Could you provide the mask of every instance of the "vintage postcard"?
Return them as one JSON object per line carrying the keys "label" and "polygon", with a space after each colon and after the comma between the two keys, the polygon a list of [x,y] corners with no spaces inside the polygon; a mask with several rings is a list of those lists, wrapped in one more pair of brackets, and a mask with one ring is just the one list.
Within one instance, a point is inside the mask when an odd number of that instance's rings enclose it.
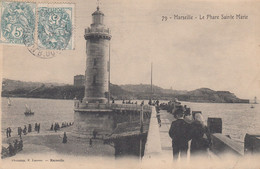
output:
{"label": "vintage postcard", "polygon": [[204,0],[200,1],[196,0],[131,0],[0,0],[1,108],[1,156],[0,169],[29,168],[133,168],[139,169],[162,168],[231,168],[242,169],[246,168],[259,169],[260,147],[260,8],[260,0]]}

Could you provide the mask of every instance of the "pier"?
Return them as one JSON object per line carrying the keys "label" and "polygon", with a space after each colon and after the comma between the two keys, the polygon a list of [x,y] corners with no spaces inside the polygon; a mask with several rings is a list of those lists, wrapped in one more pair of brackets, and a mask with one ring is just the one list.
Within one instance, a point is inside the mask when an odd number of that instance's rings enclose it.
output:
{"label": "pier", "polygon": [[[221,159],[222,155],[226,153],[235,156],[240,157],[249,154],[260,154],[260,135],[246,134],[245,139],[244,146],[234,140],[227,135],[222,134],[222,123],[219,118],[213,119],[215,118],[208,118],[208,126],[211,125],[212,134],[211,132],[212,145],[209,150],[208,155],[213,159]],[[151,116],[150,123],[147,140],[146,147],[144,155],[144,159],[155,159],[167,157],[172,157],[172,141],[168,134],[171,124],[174,119],[173,115],[164,110],[160,110],[161,127],[159,127],[157,120],[155,108],[153,108]],[[190,158],[189,149],[188,151],[188,158]]]}

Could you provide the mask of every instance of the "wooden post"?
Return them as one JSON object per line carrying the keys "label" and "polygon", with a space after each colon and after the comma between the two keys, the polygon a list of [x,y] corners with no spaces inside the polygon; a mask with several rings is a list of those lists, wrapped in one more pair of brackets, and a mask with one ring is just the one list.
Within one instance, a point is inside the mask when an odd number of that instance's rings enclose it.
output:
{"label": "wooden post", "polygon": [[141,136],[143,132],[143,105],[141,106],[140,119],[140,149],[139,153],[140,161],[142,160],[142,137]]}
{"label": "wooden post", "polygon": [[152,82],[153,78],[152,80],[153,72],[153,63],[151,63],[151,102],[153,98],[153,80]]}
{"label": "wooden post", "polygon": [[108,81],[108,104],[110,104],[110,64],[111,66],[110,61],[110,41],[109,44],[109,66],[108,64],[109,68]]}

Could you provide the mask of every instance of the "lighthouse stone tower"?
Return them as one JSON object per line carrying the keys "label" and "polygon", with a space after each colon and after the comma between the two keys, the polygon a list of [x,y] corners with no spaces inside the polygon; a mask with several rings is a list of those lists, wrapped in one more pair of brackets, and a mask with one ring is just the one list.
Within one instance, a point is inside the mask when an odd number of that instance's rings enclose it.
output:
{"label": "lighthouse stone tower", "polygon": [[104,13],[99,10],[98,6],[97,9],[92,15],[92,20],[93,22],[89,28],[85,29],[85,34],[84,36],[86,40],[86,47],[87,59],[86,63],[85,82],[85,93],[83,103],[106,103],[107,101],[109,89],[108,83],[109,67],[109,45],[111,37],[109,28],[104,25]]}
{"label": "lighthouse stone tower", "polygon": [[114,114],[108,103],[108,99],[109,86],[108,82],[109,70],[109,45],[111,37],[109,29],[104,25],[104,13],[101,12],[97,6],[97,10],[92,14],[92,18],[93,22],[89,28],[85,29],[86,50],[87,56],[85,78],[85,88],[84,97],[81,103],[75,104],[74,115],[74,125],[72,133],[77,137],[90,138],[92,137],[92,131],[97,131],[99,136],[103,136],[111,133],[116,126],[114,118]]}

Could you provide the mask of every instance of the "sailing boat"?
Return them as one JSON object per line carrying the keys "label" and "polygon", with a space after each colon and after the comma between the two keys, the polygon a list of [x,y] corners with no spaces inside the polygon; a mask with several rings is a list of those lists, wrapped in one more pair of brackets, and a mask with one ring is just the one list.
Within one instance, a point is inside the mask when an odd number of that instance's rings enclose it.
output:
{"label": "sailing boat", "polygon": [[30,107],[26,104],[25,107],[26,109],[24,113],[26,115],[34,115],[34,112],[32,112]]}
{"label": "sailing boat", "polygon": [[8,106],[11,106],[11,100],[12,99],[8,98]]}

